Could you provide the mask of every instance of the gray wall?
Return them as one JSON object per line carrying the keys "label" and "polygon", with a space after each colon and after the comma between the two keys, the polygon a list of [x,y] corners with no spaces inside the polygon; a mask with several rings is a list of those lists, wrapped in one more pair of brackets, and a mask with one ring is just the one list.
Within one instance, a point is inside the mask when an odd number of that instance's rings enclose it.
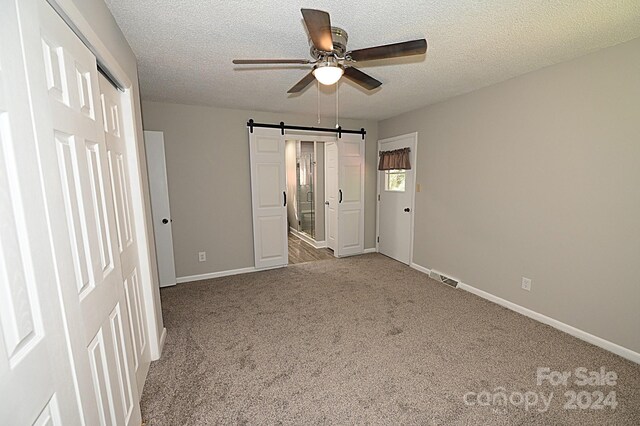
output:
{"label": "gray wall", "polygon": [[326,241],[325,230],[325,177],[324,170],[325,166],[324,161],[324,149],[325,147],[324,142],[317,141],[316,144],[316,166],[315,199],[315,241]]}
{"label": "gray wall", "polygon": [[[316,194],[315,182],[313,178],[307,180],[306,177],[314,174],[311,173],[312,165],[308,164],[309,168],[307,170],[307,164],[314,160],[314,141],[300,141],[300,149],[298,161],[300,168],[298,172],[300,179],[297,186],[298,194],[297,200],[298,212],[300,222],[298,226],[298,230],[311,235],[315,229],[315,215],[313,216],[314,220],[312,222],[310,213],[314,204],[314,199],[307,196]],[[303,186],[302,182],[306,182]]]}
{"label": "gray wall", "polygon": [[287,214],[289,226],[297,230],[298,229],[297,210],[297,172],[296,168],[297,160],[297,141],[293,140],[286,140],[285,145],[285,158],[287,193]]}
{"label": "gray wall", "polygon": [[[379,122],[380,139],[418,131],[417,183],[421,184],[421,192],[416,194],[414,263],[451,275],[468,284],[640,353],[640,38],[571,61],[556,65],[422,109]],[[520,289],[521,276],[533,279],[531,293]]]}
{"label": "gray wall", "polygon": [[[181,277],[254,266],[251,208],[250,172],[247,121],[250,117],[259,122],[284,122],[292,124],[317,126],[316,118],[307,116],[151,102],[144,101],[142,106],[144,130],[163,131],[165,139],[170,202],[173,221],[173,234],[177,277]],[[377,139],[377,123],[373,121],[351,120],[343,119],[340,124],[345,128],[364,128],[368,131],[366,147],[365,206],[365,247],[375,247],[375,164]],[[198,262],[198,251],[207,251],[207,262]]]}

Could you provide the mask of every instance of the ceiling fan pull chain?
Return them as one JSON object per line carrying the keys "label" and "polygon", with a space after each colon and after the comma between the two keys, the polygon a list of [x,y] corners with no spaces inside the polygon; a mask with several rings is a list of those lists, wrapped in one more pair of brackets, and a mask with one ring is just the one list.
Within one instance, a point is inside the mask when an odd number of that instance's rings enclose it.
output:
{"label": "ceiling fan pull chain", "polygon": [[317,88],[317,115],[318,113],[317,120],[317,124],[319,124],[321,123],[320,112],[320,84],[318,80],[316,80]]}
{"label": "ceiling fan pull chain", "polygon": [[336,123],[335,127],[338,128],[339,128],[339,82],[336,82],[336,86],[335,84],[336,90]]}

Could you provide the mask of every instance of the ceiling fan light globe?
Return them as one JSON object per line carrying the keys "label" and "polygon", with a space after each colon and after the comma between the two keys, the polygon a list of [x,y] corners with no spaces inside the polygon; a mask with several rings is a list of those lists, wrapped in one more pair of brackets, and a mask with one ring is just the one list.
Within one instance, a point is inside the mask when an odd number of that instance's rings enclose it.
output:
{"label": "ceiling fan light globe", "polygon": [[316,68],[313,72],[314,76],[321,84],[326,85],[332,85],[338,82],[343,75],[344,71],[341,67],[335,66],[323,66]]}

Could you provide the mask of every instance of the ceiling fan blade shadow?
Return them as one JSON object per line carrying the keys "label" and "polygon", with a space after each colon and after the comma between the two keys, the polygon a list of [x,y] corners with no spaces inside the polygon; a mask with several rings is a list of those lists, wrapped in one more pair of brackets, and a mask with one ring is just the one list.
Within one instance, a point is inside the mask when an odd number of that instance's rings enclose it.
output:
{"label": "ceiling fan blade shadow", "polygon": [[312,61],[305,59],[234,59],[232,64],[240,64],[238,65],[247,64],[308,64]]}
{"label": "ceiling fan blade shadow", "polygon": [[328,13],[320,10],[310,9],[303,9],[301,11],[308,31],[312,41],[316,49],[322,51],[331,52],[333,49],[333,45],[331,29],[330,17]]}
{"label": "ceiling fan blade shadow", "polygon": [[425,54],[427,49],[427,44],[426,39],[419,39],[410,41],[379,46],[355,50],[347,53],[348,56],[356,62],[374,60]]}
{"label": "ceiling fan blade shadow", "polygon": [[289,89],[287,93],[298,93],[300,92],[308,86],[311,82],[315,80],[315,78],[312,72],[310,72],[306,75],[297,83],[290,89]]}
{"label": "ceiling fan blade shadow", "polygon": [[382,82],[359,70],[353,67],[347,67],[344,71],[344,76],[350,80],[363,87],[368,90],[372,90],[380,86]]}

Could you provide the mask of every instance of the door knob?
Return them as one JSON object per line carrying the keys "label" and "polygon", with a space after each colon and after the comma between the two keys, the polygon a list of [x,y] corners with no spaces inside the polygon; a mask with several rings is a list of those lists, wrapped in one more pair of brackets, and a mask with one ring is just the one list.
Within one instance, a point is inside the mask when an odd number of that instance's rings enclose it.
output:
{"label": "door knob", "polygon": [[330,205],[329,201],[327,201],[326,200],[325,205],[329,206],[327,205]]}
{"label": "door knob", "polygon": [[404,212],[410,212],[410,208],[406,208],[405,207]]}
{"label": "door knob", "polygon": [[162,221],[163,224],[167,224],[171,221],[172,223],[172,219],[163,218]]}

